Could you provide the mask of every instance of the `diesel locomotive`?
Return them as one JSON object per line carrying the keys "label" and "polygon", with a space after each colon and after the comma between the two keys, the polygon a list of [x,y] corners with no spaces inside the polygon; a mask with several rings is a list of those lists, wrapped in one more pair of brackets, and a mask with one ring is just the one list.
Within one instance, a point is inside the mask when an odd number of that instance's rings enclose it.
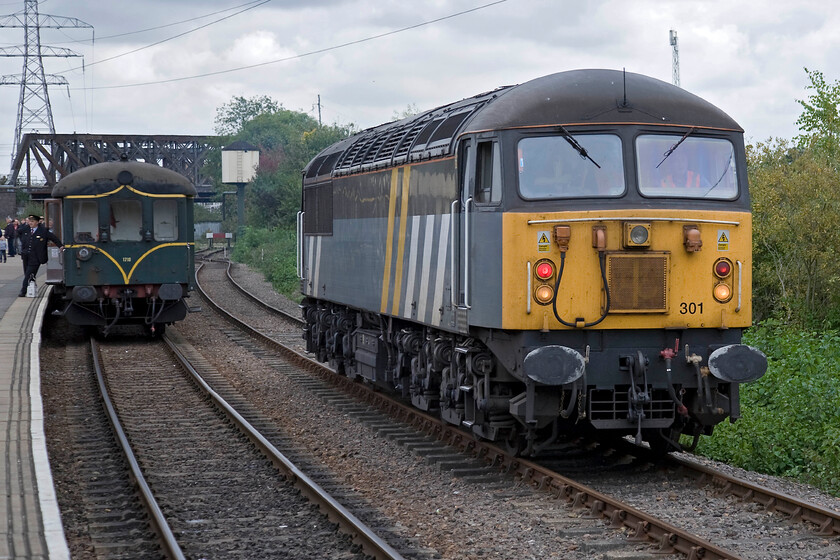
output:
{"label": "diesel locomotive", "polygon": [[197,190],[185,176],[154,164],[123,160],[101,163],[80,169],[59,180],[52,190],[52,198],[45,201],[45,219],[65,244],[64,251],[51,247],[47,267],[47,283],[55,284],[54,293],[57,299],[57,314],[63,315],[71,324],[97,327],[106,335],[117,325],[142,325],[152,335],[162,335],[166,325],[184,319],[189,309],[185,299],[194,288],[194,249],[193,204]]}
{"label": "diesel locomotive", "polygon": [[586,434],[636,438],[661,453],[680,448],[680,434],[696,440],[723,420],[739,418],[739,385],[760,378],[768,365],[762,352],[741,343],[742,330],[751,324],[751,215],[742,127],[720,109],[681,88],[643,75],[611,70],[578,70],[558,73],[485,93],[358,133],[323,150],[303,170],[302,207],[298,215],[298,273],[301,280],[306,348],[345,375],[403,393],[416,407],[522,454],[536,454],[564,438]]}

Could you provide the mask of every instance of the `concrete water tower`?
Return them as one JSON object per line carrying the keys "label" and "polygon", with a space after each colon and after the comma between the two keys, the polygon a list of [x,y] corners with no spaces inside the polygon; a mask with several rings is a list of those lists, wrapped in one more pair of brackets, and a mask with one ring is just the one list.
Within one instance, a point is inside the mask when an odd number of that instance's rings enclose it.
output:
{"label": "concrete water tower", "polygon": [[257,147],[243,141],[236,141],[222,149],[222,182],[226,184],[233,184],[237,186],[237,209],[240,234],[244,230],[245,208],[244,204],[246,184],[254,178],[259,162],[259,151]]}

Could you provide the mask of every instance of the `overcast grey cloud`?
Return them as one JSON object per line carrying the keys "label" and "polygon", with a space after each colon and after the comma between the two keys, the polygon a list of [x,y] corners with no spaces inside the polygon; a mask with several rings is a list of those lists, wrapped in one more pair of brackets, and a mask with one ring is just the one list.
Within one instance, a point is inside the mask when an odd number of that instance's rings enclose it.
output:
{"label": "overcast grey cloud", "polygon": [[[77,18],[95,29],[42,29],[41,44],[73,49],[83,58],[44,58],[46,73],[64,75],[71,85],[49,89],[57,133],[212,134],[216,109],[236,96],[268,95],[287,108],[317,115],[316,102],[320,94],[322,121],[367,127],[386,122],[409,105],[424,109],[555,72],[580,68],[623,68],[671,82],[670,28],[678,30],[681,86],[720,107],[744,127],[748,140],[761,141],[771,137],[791,138],[797,134],[795,121],[801,109],[795,100],[808,98],[806,68],[822,71],[830,83],[840,79],[840,15],[831,2],[813,1],[786,2],[698,0],[694,1],[612,0],[509,0],[455,17],[446,16],[488,4],[494,0],[274,0],[231,17],[236,12],[257,4],[241,0],[159,0],[105,3],[91,0],[41,0],[40,13]],[[0,89],[0,174],[9,165],[19,88],[4,85]],[[0,29],[0,46],[23,45],[23,29]],[[0,75],[20,74],[22,58],[0,58]],[[23,11],[23,3],[0,0],[0,15]]]}

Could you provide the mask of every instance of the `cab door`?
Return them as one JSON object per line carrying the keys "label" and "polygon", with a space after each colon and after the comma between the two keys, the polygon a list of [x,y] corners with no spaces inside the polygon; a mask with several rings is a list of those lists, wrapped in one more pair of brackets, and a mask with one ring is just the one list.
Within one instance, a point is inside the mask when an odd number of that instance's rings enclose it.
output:
{"label": "cab door", "polygon": [[[49,241],[47,250],[48,258],[46,266],[46,283],[51,284],[63,283],[64,279],[64,272],[63,253],[60,247]],[[62,203],[61,199],[46,199],[44,203],[44,222],[47,228],[64,243],[62,216]]]}
{"label": "cab door", "polygon": [[458,169],[459,197],[451,203],[452,232],[450,252],[451,258],[451,301],[454,317],[454,325],[459,332],[468,333],[469,325],[470,293],[470,282],[471,208],[473,200],[472,196],[475,180],[475,157],[474,140],[466,139],[461,143],[458,158]]}

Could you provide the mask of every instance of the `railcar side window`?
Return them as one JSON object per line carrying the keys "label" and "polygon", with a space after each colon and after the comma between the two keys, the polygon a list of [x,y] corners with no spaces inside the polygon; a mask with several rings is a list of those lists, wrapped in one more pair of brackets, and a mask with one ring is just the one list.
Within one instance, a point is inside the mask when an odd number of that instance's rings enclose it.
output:
{"label": "railcar side window", "polygon": [[477,180],[475,194],[476,203],[493,203],[501,201],[501,166],[498,142],[479,142],[478,147]]}
{"label": "railcar side window", "polygon": [[154,230],[154,238],[158,241],[175,241],[178,237],[178,212],[177,201],[173,199],[161,199],[155,201],[153,206]]}
{"label": "railcar side window", "polygon": [[138,241],[142,240],[142,207],[140,201],[136,200],[112,200],[110,206],[110,223],[111,239],[114,241]]}
{"label": "railcar side window", "polygon": [[74,241],[78,243],[89,243],[97,241],[97,235],[99,230],[98,223],[98,219],[97,202],[92,200],[77,200],[73,202],[73,223]]}
{"label": "railcar side window", "polygon": [[616,134],[576,134],[573,139],[585,150],[588,157],[584,157],[563,135],[523,138],[518,144],[518,172],[520,193],[524,198],[535,199],[597,197],[619,196],[625,192],[625,179],[621,140]]}
{"label": "railcar side window", "polygon": [[640,194],[653,197],[675,197],[721,199],[734,199],[738,194],[737,172],[734,148],[731,142],[725,139],[678,135],[640,135],[636,141],[636,149]]}

